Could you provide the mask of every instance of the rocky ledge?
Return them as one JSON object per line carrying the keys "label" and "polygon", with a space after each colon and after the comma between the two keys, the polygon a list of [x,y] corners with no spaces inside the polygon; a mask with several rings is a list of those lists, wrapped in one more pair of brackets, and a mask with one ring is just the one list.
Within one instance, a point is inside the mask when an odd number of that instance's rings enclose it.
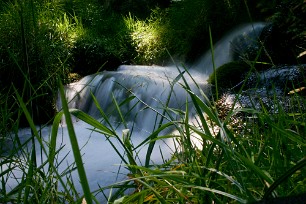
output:
{"label": "rocky ledge", "polygon": [[281,110],[288,112],[306,111],[305,99],[306,91],[306,64],[301,65],[287,66],[288,65],[274,67],[264,71],[253,73],[234,87],[226,91],[222,96],[220,100],[223,107],[246,108],[252,108],[261,111],[263,108],[270,113],[277,113]]}

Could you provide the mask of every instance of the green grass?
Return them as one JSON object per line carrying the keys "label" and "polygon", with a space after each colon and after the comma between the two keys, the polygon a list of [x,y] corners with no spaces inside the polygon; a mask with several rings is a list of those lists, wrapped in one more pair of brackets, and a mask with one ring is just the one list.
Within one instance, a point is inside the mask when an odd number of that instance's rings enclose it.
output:
{"label": "green grass", "polygon": [[[16,78],[15,89],[11,86],[1,87],[0,98],[0,203],[72,203],[76,202],[81,203],[84,197],[88,202],[97,202],[87,180],[78,146],[77,147],[72,123],[67,123],[77,169],[67,168],[64,174],[60,174],[57,168],[60,161],[56,160],[58,153],[55,142],[62,115],[69,119],[70,113],[92,126],[95,131],[106,137],[129,170],[129,179],[101,189],[112,188],[119,189],[110,200],[118,199],[125,203],[245,203],[273,197],[293,195],[306,192],[305,165],[306,137],[305,132],[306,116],[299,103],[305,104],[305,97],[296,94],[292,95],[289,111],[282,109],[278,101],[274,101],[275,105],[280,107],[277,114],[267,112],[263,105],[262,110],[246,109],[235,110],[231,108],[226,112],[214,102],[207,102],[205,94],[195,95],[186,82],[181,84],[189,94],[193,104],[186,105],[185,110],[174,110],[163,104],[164,108],[161,114],[150,107],[157,115],[162,115],[161,120],[156,121],[156,129],[140,144],[149,146],[144,166],[137,165],[137,148],[130,141],[133,131],[127,132],[123,135],[116,132],[107,115],[95,101],[103,119],[103,123],[78,110],[70,110],[66,107],[54,116],[49,110],[53,108],[59,76],[67,83],[67,73],[72,69],[71,54],[89,53],[88,56],[94,55],[89,64],[99,64],[98,70],[105,62],[96,63],[101,53],[108,53],[123,61],[129,59],[135,62],[152,64],[163,62],[167,49],[179,56],[188,53],[192,56],[198,45],[202,44],[207,37],[200,35],[208,31],[208,25],[212,25],[213,36],[227,28],[232,25],[211,23],[214,16],[204,10],[211,7],[197,6],[212,3],[210,1],[191,3],[185,0],[166,10],[154,9],[150,17],[143,19],[106,12],[100,15],[101,4],[94,2],[87,11],[81,1],[74,5],[52,4],[39,4],[35,1],[19,2],[7,1],[1,2],[0,35],[1,75],[0,86],[8,84],[12,78]],[[151,166],[149,162],[155,142],[165,138],[172,138],[178,144],[171,158],[167,158],[163,164]],[[46,143],[42,140],[40,131],[43,127],[35,126],[33,112],[35,104],[47,104],[39,110],[48,112],[47,122],[52,118],[50,141]],[[17,186],[10,190],[5,189],[7,179],[14,169],[19,169],[22,175]],[[32,136],[24,142],[19,140],[18,133],[23,117],[32,130]],[[138,97],[132,96],[122,101],[112,100],[122,123],[127,127],[124,114],[120,110],[121,106]],[[70,176],[72,170],[76,170],[80,176],[84,195],[78,195]],[[218,7],[218,14],[227,11],[231,11],[230,7],[235,7],[233,1],[227,1],[229,7]],[[37,150],[47,155],[48,160],[41,164],[36,156]],[[109,137],[115,138],[125,150],[125,154],[121,154]],[[197,9],[196,18],[206,20],[199,22],[189,16],[191,12],[186,12],[182,8],[189,10]],[[196,121],[192,121],[188,116],[192,105],[196,111]],[[169,127],[174,128],[177,133],[162,135],[161,131]],[[175,84],[189,74],[187,70],[170,83]],[[10,152],[4,151],[8,139],[14,144]],[[202,145],[200,149],[194,147],[192,143],[195,136]],[[133,194],[122,196],[122,192],[131,188],[137,189]],[[304,38],[293,29],[293,39]],[[237,116],[239,125],[233,124]],[[221,81],[214,77],[219,86]],[[293,13],[292,22],[297,18]],[[63,191],[59,191],[59,185],[63,187]],[[277,21],[283,22],[280,16]],[[174,112],[177,117],[171,117]]]}
{"label": "green grass", "polygon": [[[140,200],[150,203],[164,203],[168,202],[181,203],[204,203],[215,202],[219,203],[238,202],[245,203],[277,196],[281,197],[305,192],[305,149],[305,133],[300,130],[305,128],[305,114],[300,113],[298,120],[293,120],[287,112],[283,111],[277,114],[272,114],[261,111],[241,109],[229,112],[226,120],[220,118],[213,104],[208,105],[199,97],[189,92],[198,114],[198,124],[193,126],[185,115],[181,115],[182,121],[173,122],[179,133],[175,137],[182,146],[180,152],[175,152],[171,161],[159,167],[150,168],[142,167],[136,167],[145,172],[145,176],[134,176],[133,181],[137,182],[141,190],[125,198],[124,203],[136,203]],[[230,124],[232,116],[239,112],[258,116],[255,122],[244,120],[240,123],[245,123],[237,132],[233,130]],[[203,149],[194,149],[190,142],[193,134],[198,135],[203,144]],[[215,133],[209,128],[212,124],[220,130]],[[184,112],[188,113],[188,106]],[[188,85],[185,83],[188,92]],[[158,136],[162,138],[167,136]]]}
{"label": "green grass", "polygon": [[[39,130],[34,125],[32,118],[18,92],[14,91],[19,104],[31,127],[33,136],[26,142],[33,143],[34,138],[38,141],[41,151],[48,155],[48,161],[38,166],[34,147],[27,152],[21,145],[10,155],[2,157],[0,166],[10,165],[7,170],[1,172],[1,185],[5,185],[5,179],[9,172],[16,165],[23,170],[23,178],[18,186],[10,191],[1,190],[0,202],[28,202],[32,203],[51,202],[59,203],[81,201],[83,196],[74,196],[73,184],[63,182],[64,177],[57,172],[55,157],[59,153],[55,151],[55,141],[60,120],[63,114],[69,118],[68,111],[76,117],[91,125],[94,130],[107,138],[111,137],[115,138],[125,150],[125,154],[120,154],[115,145],[111,144],[120,156],[130,172],[128,180],[117,183],[112,186],[120,189],[111,199],[117,199],[121,197],[120,192],[130,188],[137,188],[135,192],[120,199],[124,203],[137,203],[141,201],[145,203],[208,203],[212,202],[221,203],[245,203],[273,197],[279,197],[299,194],[305,192],[306,181],[305,168],[306,163],[305,154],[306,149],[305,136],[305,126],[306,116],[301,108],[293,112],[286,112],[280,108],[277,114],[266,112],[265,109],[260,110],[247,109],[229,110],[224,118],[218,115],[223,110],[215,104],[204,101],[206,95],[196,95],[190,91],[188,84],[183,82],[182,85],[189,94],[197,113],[197,121],[192,121],[188,116],[191,106],[187,104],[184,111],[178,111],[165,106],[162,115],[171,121],[164,124],[158,120],[156,128],[141,145],[151,144],[153,149],[156,141],[165,138],[173,138],[178,145],[172,157],[165,160],[164,164],[151,166],[147,163],[142,166],[137,165],[135,148],[129,139],[134,132],[128,132],[122,137],[109,122],[108,117],[95,101],[107,126],[102,124],[97,120],[78,110],[69,110],[64,106],[63,112],[59,112],[55,118],[52,127],[52,135],[48,150],[40,137]],[[94,198],[86,181],[86,173],[82,166],[82,159],[77,145],[73,145],[76,167],[83,185],[84,195],[88,203]],[[125,124],[124,116],[120,110],[120,106],[129,101],[128,99],[120,103],[113,99],[123,124]],[[237,114],[243,115],[239,128],[235,128],[231,124]],[[77,143],[73,133],[73,124],[67,122],[72,145]],[[163,135],[159,132],[170,126],[175,128],[176,133]],[[192,142],[196,136],[202,145],[200,149],[194,147]],[[189,74],[187,70],[172,82],[178,84],[178,79],[182,79]],[[171,119],[169,112],[176,113],[180,120]],[[24,157],[18,158],[14,156],[19,149]],[[291,101],[296,102],[296,97],[305,102],[304,98],[294,95]],[[58,187],[59,183],[64,186],[64,192],[59,192]],[[149,147],[147,161],[151,160]],[[253,120],[248,119],[248,115],[255,116]]]}

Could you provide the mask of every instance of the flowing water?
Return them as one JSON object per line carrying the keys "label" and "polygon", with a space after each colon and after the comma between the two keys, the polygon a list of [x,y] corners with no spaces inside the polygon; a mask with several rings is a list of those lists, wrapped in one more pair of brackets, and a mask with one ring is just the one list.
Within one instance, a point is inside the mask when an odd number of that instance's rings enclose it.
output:
{"label": "flowing water", "polygon": [[[183,75],[190,87],[192,91],[198,94],[200,90],[209,95],[209,87],[206,81],[213,69],[211,52],[209,50],[199,62],[192,66],[190,70],[190,76],[183,69],[173,65],[168,67],[150,66],[133,66],[123,65],[119,67],[117,71],[108,72],[104,72],[88,76],[75,83],[70,84],[65,87],[66,96],[69,102],[69,107],[79,109],[98,119],[100,118],[100,113],[93,101],[91,94],[95,96],[101,107],[108,116],[113,126],[117,128],[118,135],[122,135],[122,131],[128,128],[132,133],[131,140],[135,147],[146,139],[157,127],[156,125],[162,119],[160,115],[164,112],[164,106],[171,108],[184,110],[186,106],[186,102],[189,103],[188,95],[182,85],[184,83],[181,77]],[[90,126],[74,117],[74,126],[83,157],[86,173],[90,184],[91,190],[95,190],[99,188],[127,178],[127,171],[122,163],[120,158],[106,139],[104,135],[92,131]],[[257,36],[259,31],[264,25],[260,23],[257,24],[241,26],[227,35],[219,42],[214,47],[214,59],[217,67],[232,60],[233,56],[232,42],[236,39],[241,37],[248,38]],[[63,125],[59,129],[57,144],[57,149],[62,148],[57,158],[59,162],[64,161],[58,166],[59,172],[63,171],[74,161],[65,123],[63,121]],[[155,144],[155,149],[151,157],[151,163],[162,163],[164,158],[169,158],[175,149],[174,143],[172,139],[166,139]],[[131,96],[131,100],[124,103],[120,108],[124,116],[127,127],[123,125],[115,106],[114,99],[120,103]],[[143,146],[135,150],[138,154],[140,163],[144,162],[147,149],[147,146]],[[48,144],[50,130],[50,126],[41,130],[44,139]],[[77,171],[73,171],[72,176],[79,192],[82,192],[78,179]],[[29,138],[32,132],[28,129],[22,129],[20,133],[22,139]],[[16,185],[19,179],[10,178],[6,186],[8,190]],[[15,171],[11,172],[10,177],[14,175],[19,178],[23,174],[19,166]],[[37,158],[42,158],[43,162],[46,157],[39,149],[39,145],[37,143]],[[179,119],[175,114],[169,114],[167,118],[163,118],[163,122],[167,122],[168,118],[173,117],[172,121]],[[123,150],[116,140],[112,139],[116,147],[123,155]],[[61,101],[59,99],[57,105],[60,110],[61,107]],[[194,114],[190,105],[190,117]],[[97,199],[104,200],[103,196],[100,194]],[[8,168],[3,165],[2,170]],[[252,32],[255,27],[256,32]]]}

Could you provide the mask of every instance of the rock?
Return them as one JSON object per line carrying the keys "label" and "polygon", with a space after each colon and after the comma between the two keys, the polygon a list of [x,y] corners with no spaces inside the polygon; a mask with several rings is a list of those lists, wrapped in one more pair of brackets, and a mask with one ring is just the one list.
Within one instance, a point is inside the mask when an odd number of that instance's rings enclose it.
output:
{"label": "rock", "polygon": [[[248,78],[238,85],[240,86],[244,85],[243,91],[237,94],[229,90],[227,93],[223,94],[222,99],[224,101],[226,101],[227,105],[231,107],[235,105],[235,108],[253,108],[257,110],[261,110],[263,106],[267,110],[272,113],[277,113],[281,108],[286,111],[297,111],[306,110],[305,102],[302,102],[306,99],[297,94],[303,95],[306,86],[305,77],[306,69],[306,65],[295,65],[293,66],[281,66],[272,68],[268,70],[253,74]],[[236,99],[237,103],[233,104]]]}
{"label": "rock", "polygon": [[233,60],[236,61],[253,61],[256,57],[262,45],[260,41],[260,37],[262,34],[263,30],[264,30],[271,24],[267,24],[269,25],[263,23],[261,26],[254,26],[252,31],[250,32],[245,32],[233,39],[231,43],[230,50],[232,52]]}
{"label": "rock", "polygon": [[211,74],[208,80],[208,84],[216,85],[215,77],[215,75],[217,79],[218,91],[221,92],[233,87],[243,80],[243,75],[250,69],[249,65],[246,64],[242,62],[236,61],[228,63],[227,63],[219,67],[216,71]]}
{"label": "rock", "polygon": [[246,88],[249,89],[257,88],[260,89],[264,88],[268,94],[274,93],[278,93],[280,94],[287,93],[293,89],[301,87],[305,83],[304,80],[305,78],[304,73],[306,73],[306,65],[295,65],[291,66],[286,65],[282,66],[272,67],[271,69],[252,74],[246,81],[245,79]]}
{"label": "rock", "polygon": [[260,40],[262,45],[262,49],[258,57],[258,61],[266,63],[275,65],[284,64],[296,64],[297,62],[296,57],[297,57],[294,49],[295,45],[292,41],[292,36],[289,36],[284,28],[274,24],[268,24],[263,30],[260,36]]}

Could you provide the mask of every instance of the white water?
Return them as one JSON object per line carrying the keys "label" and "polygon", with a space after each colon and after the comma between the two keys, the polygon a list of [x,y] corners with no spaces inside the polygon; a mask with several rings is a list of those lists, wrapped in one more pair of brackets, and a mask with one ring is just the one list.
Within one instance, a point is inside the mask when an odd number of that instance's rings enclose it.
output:
{"label": "white water", "polygon": [[[176,84],[174,84],[172,93],[171,85],[175,80],[179,73],[176,67],[143,66],[133,66],[121,65],[116,72],[103,72],[99,74],[87,76],[78,82],[68,85],[65,89],[67,98],[70,102],[68,107],[81,109],[96,118],[100,117],[99,113],[90,96],[91,91],[95,96],[104,112],[109,115],[111,121],[114,126],[118,126],[117,130],[120,135],[123,127],[114,106],[112,99],[113,95],[119,103],[129,96],[137,96],[133,100],[121,107],[123,114],[129,113],[125,119],[129,125],[128,129],[133,130],[132,142],[135,146],[144,140],[154,130],[157,112],[161,113],[171,91],[171,95],[168,107],[184,110],[188,93],[182,87],[183,82],[181,78]],[[117,177],[119,168],[121,164],[121,160],[103,135],[91,131],[88,125],[76,119],[74,125],[80,147],[82,147],[83,160],[90,185],[92,191],[98,189],[98,185],[103,187],[127,178],[126,174],[128,173],[124,166],[120,168],[119,178]],[[237,36],[246,35],[252,30],[253,26],[248,25],[238,28],[230,33],[215,46],[215,63],[217,67],[232,60],[231,43]],[[190,74],[205,93],[209,93],[209,87],[206,82],[208,75],[213,71],[211,53],[209,50],[200,61],[190,69]],[[64,124],[58,135],[57,148],[63,148],[58,155],[58,160],[65,160],[58,168],[60,173],[74,160],[71,151],[70,142]],[[169,139],[163,141],[159,141],[151,157],[152,163],[161,163],[162,159],[158,146],[162,150],[164,158],[169,158],[174,148],[173,140]],[[185,72],[184,76],[192,90],[196,93],[199,92],[198,88]],[[140,149],[137,149],[139,157],[139,163],[144,162],[145,155],[147,146],[145,146]],[[77,188],[80,193],[82,192],[78,179],[77,171],[74,171],[72,175]],[[8,190],[16,185],[16,179],[9,178],[6,187]],[[43,138],[48,144],[50,128],[43,129]],[[30,135],[30,129],[25,129],[20,131],[21,137],[26,137]],[[16,166],[16,170],[11,172],[20,178],[21,174]],[[103,202],[106,202],[100,193],[97,197]],[[122,148],[117,143],[116,147],[123,153]],[[263,24],[257,24],[253,27],[263,27]],[[58,107],[61,107],[61,103],[58,99]],[[37,151],[37,157],[40,157],[40,151]],[[7,166],[2,166],[2,170],[6,170]],[[147,108],[151,106],[154,110]],[[46,157],[42,155],[44,161]],[[167,122],[167,118],[163,121]]]}
{"label": "white water", "polygon": [[[254,46],[257,39],[263,28],[266,24],[264,23],[256,23],[254,24],[250,24],[242,25],[234,29],[226,35],[219,41],[213,46],[214,54],[214,58],[215,68],[217,68],[224,64],[229,62],[233,60],[235,54],[243,54],[249,45]],[[208,51],[201,59],[192,66],[192,68],[198,71],[207,75],[213,72],[212,55],[211,51]]]}
{"label": "white water", "polygon": [[[121,65],[116,72],[103,72],[97,75],[88,76],[76,83],[71,84],[66,87],[66,95],[68,99],[70,108],[77,108],[82,110],[97,118],[99,117],[99,112],[91,97],[89,96],[91,92],[95,95],[102,109],[109,114],[115,110],[115,106],[112,100],[114,96],[119,103],[131,96],[137,96],[133,100],[121,107],[121,110],[124,114],[130,112],[126,118],[127,122],[133,123],[134,127],[139,131],[144,131],[151,132],[153,131],[156,112],[162,113],[163,108],[166,104],[168,98],[171,94],[167,107],[172,108],[184,109],[187,97],[187,93],[182,86],[184,83],[182,79],[175,83],[171,89],[171,85],[179,74],[177,68],[173,67],[145,66],[133,66]],[[193,92],[198,93],[199,90],[193,81],[194,79],[204,92],[208,93],[209,86],[206,84],[207,76],[199,73],[193,70],[189,70],[193,80],[185,72],[184,76]],[[120,119],[117,113],[109,115],[113,123],[119,123]],[[154,111],[145,108],[148,107],[153,107]],[[61,106],[60,101],[58,101],[58,106]]]}

